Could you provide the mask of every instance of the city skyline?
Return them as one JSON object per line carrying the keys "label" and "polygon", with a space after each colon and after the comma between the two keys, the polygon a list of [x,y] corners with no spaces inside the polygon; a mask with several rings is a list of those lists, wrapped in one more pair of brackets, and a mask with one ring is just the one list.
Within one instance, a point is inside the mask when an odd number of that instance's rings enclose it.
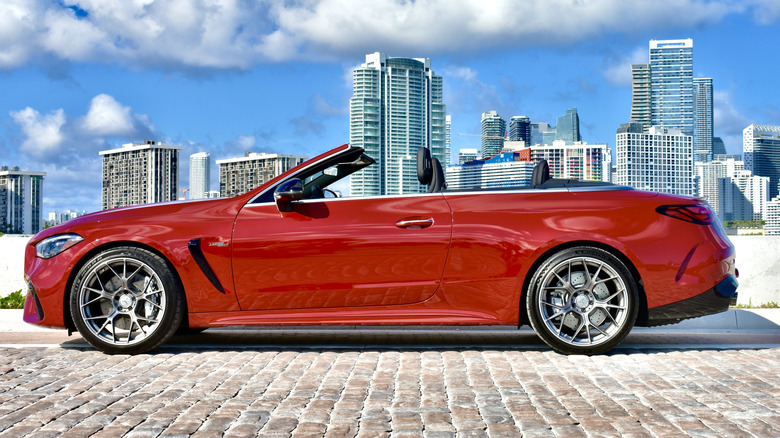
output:
{"label": "city skyline", "polygon": [[[175,24],[156,6],[137,11],[109,5],[89,6],[78,2],[34,5],[7,3],[0,7],[9,24],[0,40],[0,85],[5,97],[0,105],[0,165],[47,173],[44,189],[44,210],[100,210],[100,151],[150,139],[181,146],[183,158],[198,152],[210,152],[214,161],[243,155],[247,151],[314,155],[349,140],[348,104],[352,91],[352,70],[370,53],[381,51],[392,57],[428,57],[444,83],[444,103],[452,117],[452,158],[460,148],[479,148],[480,138],[461,136],[457,133],[479,134],[481,113],[494,110],[507,120],[523,114],[533,122],[556,123],[556,118],[568,108],[578,108],[583,141],[608,144],[614,151],[616,127],[628,121],[631,102],[631,64],[648,63],[647,41],[691,38],[694,42],[694,77],[713,78],[714,136],[724,138],[727,153],[741,153],[741,130],[751,124],[780,125],[780,107],[771,93],[775,61],[762,56],[767,41],[776,40],[780,9],[768,2],[743,5],[714,1],[678,4],[606,2],[598,6],[575,5],[576,10],[564,15],[547,1],[535,8],[490,9],[466,2],[460,8],[442,7],[438,16],[425,11],[437,2],[384,2],[377,6],[358,5],[350,15],[330,0],[309,6],[283,5],[240,11],[189,11]],[[317,24],[327,15],[340,31],[319,32]],[[157,33],[147,35],[136,20],[151,20],[159,26]],[[182,159],[180,187],[188,187],[189,163]],[[22,25],[25,11],[35,24],[46,14],[48,26]],[[385,27],[378,26],[388,15],[407,17]],[[70,38],[57,38],[52,29],[73,29]],[[545,16],[565,20],[578,18],[570,27]],[[210,23],[227,30],[223,36]]]}

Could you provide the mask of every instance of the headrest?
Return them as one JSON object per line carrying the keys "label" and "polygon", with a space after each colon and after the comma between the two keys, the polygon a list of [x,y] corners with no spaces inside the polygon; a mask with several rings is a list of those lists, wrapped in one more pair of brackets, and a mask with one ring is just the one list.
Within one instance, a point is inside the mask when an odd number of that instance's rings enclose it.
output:
{"label": "headrest", "polygon": [[534,187],[542,184],[546,181],[550,179],[549,165],[546,159],[541,159],[536,165],[533,170],[531,183]]}
{"label": "headrest", "polygon": [[426,148],[422,147],[417,150],[417,175],[419,182],[423,185],[429,185],[431,181],[433,173],[432,163],[430,151]]}

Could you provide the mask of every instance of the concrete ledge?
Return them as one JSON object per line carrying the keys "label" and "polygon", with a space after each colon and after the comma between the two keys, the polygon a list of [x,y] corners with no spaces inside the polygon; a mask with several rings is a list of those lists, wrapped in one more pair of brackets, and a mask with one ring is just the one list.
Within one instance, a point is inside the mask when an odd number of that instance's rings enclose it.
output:
{"label": "concrete ledge", "polygon": [[780,332],[780,309],[733,309],[733,308],[721,313],[698,318],[688,319],[676,324],[649,328],[649,330],[668,331],[703,330],[727,330],[731,331],[738,330],[774,330]]}
{"label": "concrete ledge", "polygon": [[[660,332],[668,332],[747,331],[780,332],[780,309],[730,309],[725,312],[718,314],[686,320],[676,324],[647,328],[636,328],[634,330]],[[16,310],[0,309],[0,332],[33,332],[50,331],[50,329],[42,328],[25,323],[22,319],[23,310]],[[383,327],[383,329],[404,330],[436,330],[430,326],[423,327],[409,326],[394,327]],[[512,329],[508,327],[499,327],[481,326],[473,329],[488,331],[492,330],[505,331]],[[471,327],[453,326],[442,326],[441,330],[471,330]],[[317,326],[323,329],[333,328],[333,326]],[[289,330],[294,327],[282,327]],[[365,328],[370,329],[371,325]]]}

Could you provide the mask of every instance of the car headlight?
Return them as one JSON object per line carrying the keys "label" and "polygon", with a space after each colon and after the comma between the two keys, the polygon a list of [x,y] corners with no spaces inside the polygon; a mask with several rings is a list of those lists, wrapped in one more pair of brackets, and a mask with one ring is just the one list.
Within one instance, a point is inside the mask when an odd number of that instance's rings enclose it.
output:
{"label": "car headlight", "polygon": [[64,234],[50,237],[43,240],[36,245],[36,253],[38,257],[45,259],[51,258],[73,246],[83,240],[83,237],[76,234]]}

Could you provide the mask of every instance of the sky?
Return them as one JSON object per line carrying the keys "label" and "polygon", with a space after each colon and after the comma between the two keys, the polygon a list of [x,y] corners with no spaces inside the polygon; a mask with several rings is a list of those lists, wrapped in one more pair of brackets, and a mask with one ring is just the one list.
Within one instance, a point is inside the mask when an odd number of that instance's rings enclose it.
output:
{"label": "sky", "polygon": [[778,85],[780,30],[780,1],[774,0],[496,0],[486,3],[481,0],[298,0],[3,0],[0,4],[0,165],[47,173],[44,182],[44,216],[52,210],[100,210],[101,162],[98,152],[150,139],[180,146],[180,187],[188,187],[190,154],[209,151],[212,159],[212,189],[219,189],[216,160],[241,156],[247,151],[315,155],[349,141],[349,100],[352,94],[352,69],[366,61],[364,55],[379,51],[393,57],[430,58],[433,71],[444,78],[444,102],[452,119],[452,151],[480,146],[479,132],[481,113],[494,110],[507,120],[516,114],[553,125],[569,107],[578,109],[583,141],[614,147],[616,127],[628,121],[631,97],[630,63],[648,63],[649,40],[692,38],[694,43],[694,77],[714,78],[714,134],[724,139],[728,153],[742,153],[742,130],[750,124],[780,125],[780,89]]}

